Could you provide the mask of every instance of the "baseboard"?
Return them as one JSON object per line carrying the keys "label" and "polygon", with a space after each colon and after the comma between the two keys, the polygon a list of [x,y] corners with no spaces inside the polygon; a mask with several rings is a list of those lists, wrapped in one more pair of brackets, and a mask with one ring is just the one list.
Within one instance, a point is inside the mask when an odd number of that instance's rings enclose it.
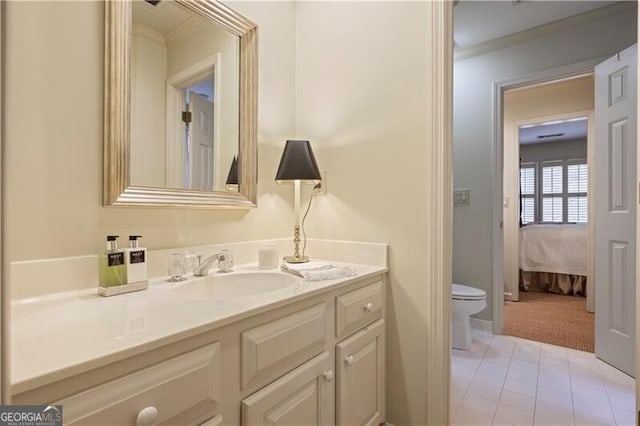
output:
{"label": "baseboard", "polygon": [[492,333],[493,331],[493,325],[492,321],[475,318],[471,317],[470,320],[472,329],[480,331],[487,333]]}

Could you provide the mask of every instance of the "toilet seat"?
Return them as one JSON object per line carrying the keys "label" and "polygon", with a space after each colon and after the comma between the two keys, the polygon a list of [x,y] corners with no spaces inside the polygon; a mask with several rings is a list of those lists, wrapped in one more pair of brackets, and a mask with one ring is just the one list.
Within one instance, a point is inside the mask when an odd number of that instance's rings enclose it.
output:
{"label": "toilet seat", "polygon": [[482,300],[486,298],[486,292],[482,290],[472,287],[454,283],[452,286],[452,300]]}

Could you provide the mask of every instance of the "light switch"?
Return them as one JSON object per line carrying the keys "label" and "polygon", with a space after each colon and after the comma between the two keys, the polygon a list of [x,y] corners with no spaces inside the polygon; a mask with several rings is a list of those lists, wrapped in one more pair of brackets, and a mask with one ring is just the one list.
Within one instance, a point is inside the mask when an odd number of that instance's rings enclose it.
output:
{"label": "light switch", "polygon": [[510,198],[508,196],[504,196],[503,199],[503,207],[508,208],[510,205]]}
{"label": "light switch", "polygon": [[467,188],[463,188],[459,189],[454,189],[453,200],[454,204],[469,204],[470,202],[470,190]]}

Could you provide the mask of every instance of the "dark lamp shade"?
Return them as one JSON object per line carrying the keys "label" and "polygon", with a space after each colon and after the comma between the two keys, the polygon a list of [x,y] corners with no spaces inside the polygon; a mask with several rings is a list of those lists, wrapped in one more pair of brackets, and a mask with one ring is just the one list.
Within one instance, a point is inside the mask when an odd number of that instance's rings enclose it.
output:
{"label": "dark lamp shade", "polygon": [[226,185],[237,185],[238,183],[238,164],[236,156],[234,156],[233,159],[227,178],[226,183]]}
{"label": "dark lamp shade", "polygon": [[321,180],[321,175],[313,152],[309,141],[303,140],[287,140],[284,149],[280,163],[277,172],[275,180],[278,182],[292,180]]}

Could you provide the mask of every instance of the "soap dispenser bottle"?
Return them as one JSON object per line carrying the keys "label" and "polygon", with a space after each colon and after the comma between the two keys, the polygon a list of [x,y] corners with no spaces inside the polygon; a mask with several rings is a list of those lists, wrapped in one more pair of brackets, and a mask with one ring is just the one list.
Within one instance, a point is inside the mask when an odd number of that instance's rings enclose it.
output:
{"label": "soap dispenser bottle", "polygon": [[143,283],[148,287],[147,275],[146,248],[140,247],[138,239],[142,237],[138,235],[131,235],[129,238],[129,248],[126,249],[126,253],[125,260],[127,272],[127,284]]}
{"label": "soap dispenser bottle", "polygon": [[117,240],[118,236],[110,235],[107,238],[106,250],[98,256],[99,278],[98,294],[102,296],[110,296],[133,291],[142,290],[148,287],[147,282],[131,284],[127,284],[127,269],[125,251],[124,249],[119,249],[117,245]]}
{"label": "soap dispenser bottle", "polygon": [[106,250],[98,256],[99,268],[99,293],[104,295],[110,288],[120,286],[126,284],[126,276],[125,255],[124,250],[118,249],[117,242],[118,235],[109,235],[107,238]]}

